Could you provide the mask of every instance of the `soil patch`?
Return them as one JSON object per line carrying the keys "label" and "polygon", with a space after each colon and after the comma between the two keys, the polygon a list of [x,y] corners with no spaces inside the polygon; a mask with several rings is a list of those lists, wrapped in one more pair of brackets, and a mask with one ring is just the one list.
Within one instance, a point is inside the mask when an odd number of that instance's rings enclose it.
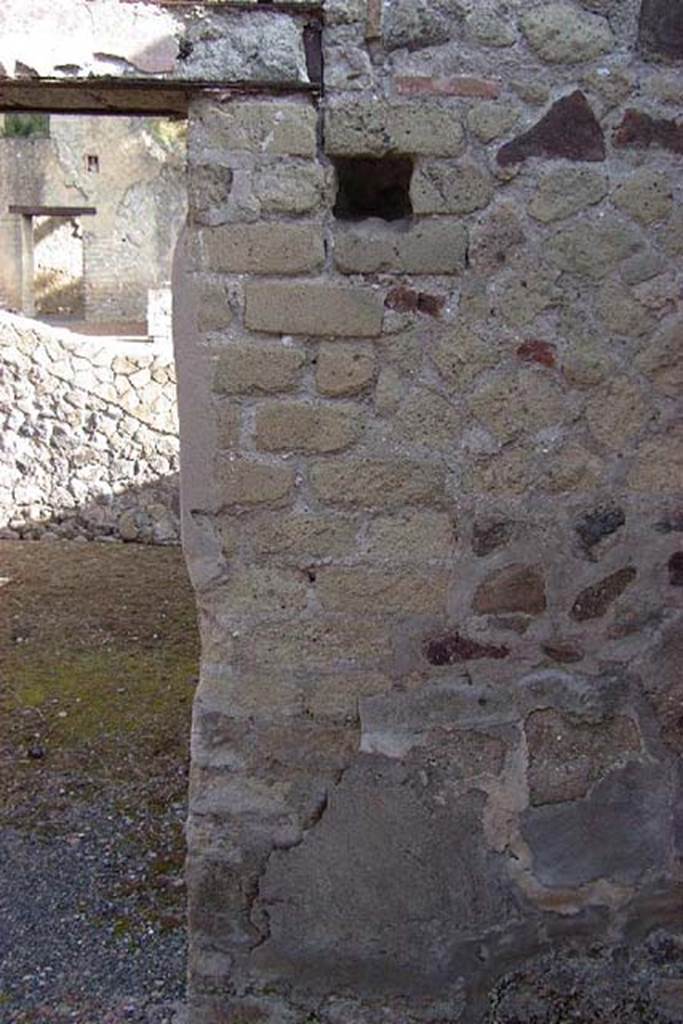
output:
{"label": "soil patch", "polygon": [[198,661],[198,639],[194,603],[180,549],[132,545],[66,542],[0,542],[0,837],[0,1021],[10,1024],[84,1024],[171,1020],[183,987],[184,955],[183,826],[185,815],[190,712]]}

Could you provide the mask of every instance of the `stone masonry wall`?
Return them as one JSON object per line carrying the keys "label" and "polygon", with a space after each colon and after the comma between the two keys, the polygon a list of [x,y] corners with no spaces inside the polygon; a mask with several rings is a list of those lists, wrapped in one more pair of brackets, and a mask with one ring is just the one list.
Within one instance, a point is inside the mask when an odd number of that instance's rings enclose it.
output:
{"label": "stone masonry wall", "polygon": [[174,365],[171,355],[146,350],[144,345],[76,335],[4,312],[0,319],[0,535],[5,538],[126,540],[165,544],[179,543],[178,475],[178,447]]}
{"label": "stone masonry wall", "polygon": [[183,455],[184,543],[201,610],[203,658],[195,709],[189,850],[191,1011],[194,1024],[413,1024],[420,1022],[680,1021],[683,1017],[681,921],[682,586],[680,257],[683,250],[680,198],[683,5],[657,0],[468,1],[464,0],[331,0],[324,6],[324,95],[196,96],[190,110],[190,226],[175,277]]}

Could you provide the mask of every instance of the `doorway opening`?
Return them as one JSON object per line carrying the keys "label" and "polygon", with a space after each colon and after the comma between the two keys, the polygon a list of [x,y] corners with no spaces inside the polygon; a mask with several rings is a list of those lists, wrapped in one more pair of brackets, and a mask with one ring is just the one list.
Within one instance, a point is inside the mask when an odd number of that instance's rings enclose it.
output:
{"label": "doorway opening", "polygon": [[183,873],[190,711],[197,670],[198,644],[194,602],[179,544],[178,441],[170,301],[170,271],[175,242],[185,217],[185,121],[153,117],[22,113],[17,123],[41,128],[13,127],[0,137],[0,322],[0,594],[5,612],[0,630],[0,716],[7,725],[0,740],[0,905],[13,907],[0,936],[3,982],[0,1002],[11,1020],[77,1021],[147,1019],[172,1020],[185,992],[185,921]]}

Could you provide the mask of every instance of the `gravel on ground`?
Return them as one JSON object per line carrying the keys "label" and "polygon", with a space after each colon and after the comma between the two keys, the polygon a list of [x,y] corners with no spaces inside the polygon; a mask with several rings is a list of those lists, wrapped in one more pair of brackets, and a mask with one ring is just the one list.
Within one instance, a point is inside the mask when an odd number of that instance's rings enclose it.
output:
{"label": "gravel on ground", "polygon": [[199,652],[193,596],[179,549],[118,544],[0,541],[0,1023],[8,1024],[181,1024],[183,1017],[185,923],[183,871],[189,720]]}

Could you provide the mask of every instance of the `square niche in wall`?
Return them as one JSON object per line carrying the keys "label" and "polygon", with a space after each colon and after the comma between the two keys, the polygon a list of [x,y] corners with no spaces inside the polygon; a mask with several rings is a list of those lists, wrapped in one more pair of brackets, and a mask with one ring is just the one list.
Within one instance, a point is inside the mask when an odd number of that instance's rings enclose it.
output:
{"label": "square niche in wall", "polygon": [[359,220],[372,217],[393,221],[411,216],[410,184],[413,168],[412,158],[405,156],[386,156],[381,158],[363,157],[346,157],[333,159],[337,177],[337,193],[333,213],[336,218],[342,220]]}

